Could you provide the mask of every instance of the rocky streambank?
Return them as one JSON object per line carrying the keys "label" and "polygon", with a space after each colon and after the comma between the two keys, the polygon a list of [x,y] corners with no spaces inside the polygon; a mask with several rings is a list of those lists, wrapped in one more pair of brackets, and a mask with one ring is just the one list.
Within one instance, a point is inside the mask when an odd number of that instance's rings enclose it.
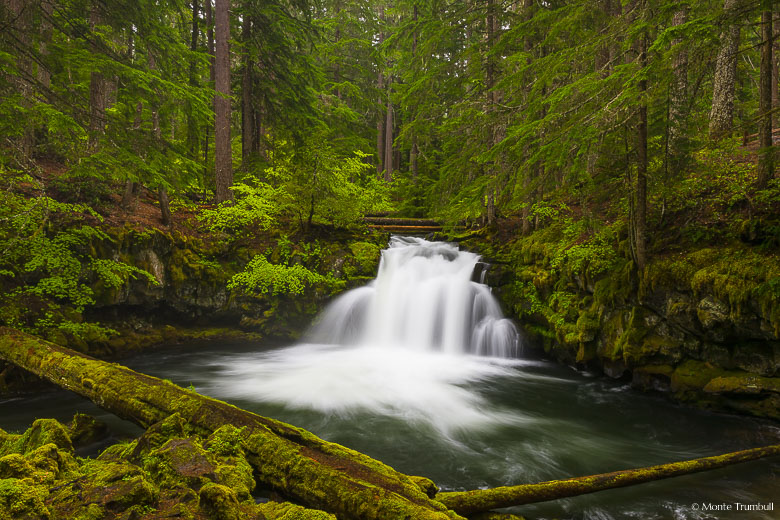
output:
{"label": "rocky streambank", "polygon": [[527,334],[528,345],[561,362],[625,380],[638,389],[664,392],[677,400],[712,409],[780,420],[780,260],[777,256],[738,245],[726,245],[656,256],[641,275],[618,249],[591,244],[562,246],[554,230],[541,230],[529,236],[500,240],[495,237],[468,239],[464,245],[482,253],[493,264],[486,278],[509,312],[520,322]]}

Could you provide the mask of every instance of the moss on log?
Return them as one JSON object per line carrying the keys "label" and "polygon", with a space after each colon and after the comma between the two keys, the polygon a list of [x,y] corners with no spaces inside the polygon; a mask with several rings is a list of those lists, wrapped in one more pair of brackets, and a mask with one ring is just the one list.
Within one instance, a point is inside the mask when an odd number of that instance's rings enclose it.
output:
{"label": "moss on log", "polygon": [[117,364],[101,361],[11,329],[0,328],[0,358],[89,399],[108,411],[146,428],[178,411],[196,432],[207,434],[229,423],[240,429],[247,459],[255,469],[258,480],[278,492],[308,507],[333,513],[341,519],[371,519],[412,518],[416,520],[441,520],[462,518],[437,501],[430,499],[413,480],[384,464],[356,451],[323,440],[303,429],[249,412],[215,399],[206,397],[166,381],[139,373]]}
{"label": "moss on log", "polygon": [[624,487],[667,478],[716,469],[726,466],[772,456],[780,455],[780,445],[772,445],[732,453],[658,465],[642,468],[625,470],[588,476],[538,483],[462,492],[453,492],[439,493],[435,498],[459,514],[468,516],[493,509],[497,509],[571,497],[615,488]]}

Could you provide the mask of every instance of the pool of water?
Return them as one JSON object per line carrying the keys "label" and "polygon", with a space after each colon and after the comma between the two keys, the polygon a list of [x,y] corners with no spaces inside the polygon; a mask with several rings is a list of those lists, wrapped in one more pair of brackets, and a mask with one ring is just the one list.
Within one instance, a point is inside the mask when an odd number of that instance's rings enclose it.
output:
{"label": "pool of water", "polygon": [[[444,490],[483,488],[586,475],[724,453],[780,442],[780,429],[776,424],[738,416],[711,413],[674,405],[661,396],[639,393],[623,385],[540,360],[509,360],[403,349],[301,345],[282,348],[235,342],[212,342],[157,350],[123,362],[130,367],[231,402],[246,409],[303,427],[322,437],[369,454],[408,474],[428,476]],[[780,518],[780,460],[775,458],[637,486],[513,509],[531,519],[672,519],[740,518],[767,519]],[[94,415],[109,423],[115,437],[138,435],[139,429],[64,391],[54,390],[33,397],[0,400],[0,427],[14,432],[26,429],[35,417],[53,417],[67,422],[77,410]],[[775,499],[774,512],[737,511],[737,507],[771,503]]]}

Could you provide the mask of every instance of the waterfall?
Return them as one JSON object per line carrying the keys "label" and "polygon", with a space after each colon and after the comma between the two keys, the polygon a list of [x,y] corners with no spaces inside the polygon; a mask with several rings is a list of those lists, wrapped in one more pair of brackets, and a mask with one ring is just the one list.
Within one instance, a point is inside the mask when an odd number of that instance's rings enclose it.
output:
{"label": "waterfall", "polygon": [[[425,351],[439,351],[450,354],[469,354],[506,358],[517,356],[519,339],[517,330],[511,321],[503,317],[498,303],[487,285],[472,280],[480,256],[461,250],[452,244],[411,237],[392,237],[388,248],[383,251],[377,278],[367,286],[349,291],[334,301],[324,312],[309,334],[312,342],[341,345],[359,345],[392,349],[403,348]],[[482,269],[480,279],[485,276]]]}

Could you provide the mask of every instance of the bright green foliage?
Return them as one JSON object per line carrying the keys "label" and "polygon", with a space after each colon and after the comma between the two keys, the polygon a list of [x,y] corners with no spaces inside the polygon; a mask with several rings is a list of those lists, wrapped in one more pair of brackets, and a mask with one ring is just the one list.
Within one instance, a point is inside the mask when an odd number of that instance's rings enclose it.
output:
{"label": "bright green foliage", "polygon": [[206,226],[209,231],[227,233],[234,238],[252,231],[264,231],[269,229],[277,223],[277,216],[281,209],[278,202],[283,195],[283,191],[263,182],[257,182],[252,185],[244,183],[238,183],[233,186],[235,203],[224,203],[214,209],[205,209],[198,214],[198,219]]}
{"label": "bright green foliage", "polygon": [[356,224],[366,213],[390,210],[387,187],[371,174],[371,165],[364,162],[366,155],[357,151],[350,156],[340,156],[323,137],[312,137],[296,147],[283,148],[272,155],[272,166],[263,173],[277,189],[274,203],[280,212],[297,221],[302,229],[308,229],[314,223],[327,223],[340,227],[345,227]]}
{"label": "bright green foliage", "polygon": [[297,264],[290,266],[278,264],[272,264],[262,255],[256,255],[249,263],[244,271],[233,276],[228,284],[228,289],[235,290],[237,289],[250,294],[263,294],[270,293],[274,295],[282,293],[301,294],[307,286],[328,282],[329,278],[312,271],[301,265]]}

